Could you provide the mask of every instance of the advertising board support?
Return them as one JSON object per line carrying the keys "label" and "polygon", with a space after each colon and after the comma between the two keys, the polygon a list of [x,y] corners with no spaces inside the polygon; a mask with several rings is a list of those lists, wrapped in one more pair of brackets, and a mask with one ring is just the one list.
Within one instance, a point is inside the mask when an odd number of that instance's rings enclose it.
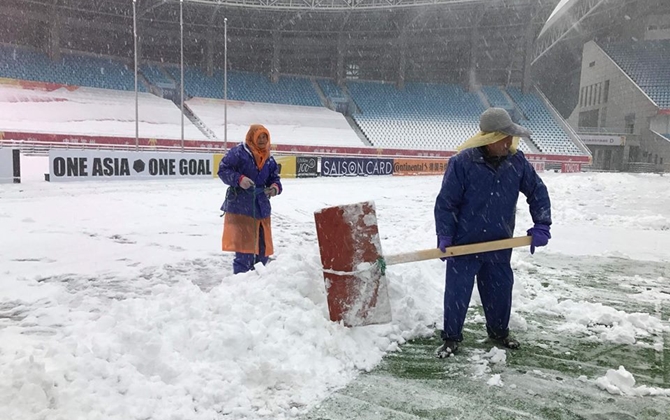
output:
{"label": "advertising board support", "polygon": [[134,48],[134,76],[135,110],[135,144],[137,150],[139,147],[139,106],[138,83],[138,44],[137,27],[136,0],[133,0],[133,26]]}
{"label": "advertising board support", "polygon": [[0,148],[0,183],[21,183],[20,153],[19,149]]}

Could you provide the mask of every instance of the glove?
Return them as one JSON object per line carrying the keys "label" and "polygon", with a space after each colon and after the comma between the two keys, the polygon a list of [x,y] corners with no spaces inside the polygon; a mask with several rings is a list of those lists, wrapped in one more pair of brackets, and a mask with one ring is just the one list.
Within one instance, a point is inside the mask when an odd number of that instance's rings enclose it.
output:
{"label": "glove", "polygon": [[530,247],[530,253],[534,254],[536,246],[537,247],[547,246],[548,242],[551,237],[550,232],[550,227],[546,225],[540,224],[536,224],[527,231],[527,235],[532,236],[531,246]]}
{"label": "glove", "polygon": [[274,184],[269,187],[264,189],[264,191],[265,195],[269,198],[276,196],[278,193],[278,187]]}
{"label": "glove", "polygon": [[[446,248],[452,245],[453,238],[450,236],[438,236],[438,248],[439,248],[441,252],[446,252]],[[447,258],[447,257],[443,257],[439,259],[446,262]]]}
{"label": "glove", "polygon": [[239,186],[244,189],[246,190],[250,188],[251,187],[255,186],[255,183],[249,178],[243,175],[239,177]]}

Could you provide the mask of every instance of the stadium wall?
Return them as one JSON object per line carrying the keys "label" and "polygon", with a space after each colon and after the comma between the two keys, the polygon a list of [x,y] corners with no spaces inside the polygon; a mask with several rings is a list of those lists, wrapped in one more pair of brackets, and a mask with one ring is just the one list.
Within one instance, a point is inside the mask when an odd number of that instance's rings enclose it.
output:
{"label": "stadium wall", "polygon": [[[666,150],[651,141],[653,134],[649,128],[649,121],[658,114],[658,108],[651,100],[623,70],[593,41],[589,41],[583,47],[580,83],[580,93],[577,105],[568,119],[571,126],[581,135],[615,135],[625,136],[624,145],[610,146],[587,145],[594,156],[593,168],[604,170],[628,170],[629,163],[647,161],[646,157],[650,153],[658,155],[665,161],[670,161],[670,148]],[[657,145],[652,152],[651,147],[653,143]]]}

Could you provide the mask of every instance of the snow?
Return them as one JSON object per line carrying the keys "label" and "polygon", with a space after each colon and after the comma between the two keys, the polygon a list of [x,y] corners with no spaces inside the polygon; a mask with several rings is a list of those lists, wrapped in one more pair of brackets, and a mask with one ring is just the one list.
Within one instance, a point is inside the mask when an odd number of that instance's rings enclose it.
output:
{"label": "snow", "polygon": [[596,383],[598,387],[614,395],[643,396],[670,396],[670,389],[642,386],[635,387],[636,380],[633,375],[624,368],[624,366],[620,366],[618,370],[609,369],[605,376],[596,379]]}
{"label": "snow", "polygon": [[[53,91],[26,89],[9,85],[0,85],[0,131],[10,131],[77,135],[135,137],[135,93],[83,87],[72,90],[61,88]],[[250,125],[262,122],[270,131],[273,144],[352,147],[365,147],[342,114],[323,107],[311,107],[235,101],[228,101],[227,112],[228,129],[227,138],[229,142],[235,143],[243,141]],[[148,93],[139,93],[139,134],[140,138],[181,139],[181,115],[179,107],[170,101]],[[221,142],[224,138],[224,101],[204,98],[193,98],[186,102],[195,114],[216,136]],[[208,140],[203,133],[185,117],[184,122],[184,137],[188,140]]]}
{"label": "snow", "polygon": [[502,381],[501,376],[500,374],[495,374],[491,376],[491,377],[487,382],[488,387],[489,386],[493,386],[502,387],[504,386],[504,382]]}
{"label": "snow", "polygon": [[[0,85],[0,130],[9,131],[64,134],[77,135],[135,137],[135,93],[131,92],[82,87],[72,90],[62,88],[52,91],[25,89],[8,85]],[[148,93],[139,93],[139,137],[146,138],[181,139],[181,114],[179,109],[174,103]],[[192,140],[207,140],[198,128],[192,124],[188,118],[184,118],[184,138]]]}
{"label": "snow", "polygon": [[[227,109],[228,133],[228,140],[238,142],[243,140],[250,125],[261,123],[269,130],[273,144],[354,147],[364,147],[365,145],[353,130],[342,114],[323,107],[313,107],[234,101],[228,101]],[[194,98],[186,102],[193,111],[208,127],[214,131],[219,139],[224,139],[224,100],[200,98]]]}
{"label": "snow", "polygon": [[[272,201],[276,259],[259,271],[232,276],[232,255],[219,251],[222,219],[218,210],[226,190],[219,180],[140,181],[53,184],[40,181],[48,166],[44,157],[22,157],[23,185],[0,185],[0,275],[0,419],[134,419],[291,418],[301,414],[366,371],[373,370],[387,352],[397,351],[409,339],[431,335],[441,319],[445,264],[438,260],[396,265],[386,270],[393,321],[389,324],[350,328],[329,321],[313,215],[316,210],[335,205],[375,201],[381,246],[387,255],[435,247],[433,208],[441,177],[387,177],[284,179],[284,192]],[[524,248],[513,252],[513,266],[518,273],[515,285],[512,327],[522,329],[538,315],[553,317],[566,331],[599,341],[643,346],[639,339],[669,328],[657,313],[633,313],[592,301],[590,296],[569,289],[558,276],[546,285],[530,274],[531,262],[547,256],[568,266],[573,256],[613,256],[633,267],[643,261],[670,263],[670,211],[670,178],[656,175],[544,173],[553,204],[552,241],[533,256]],[[668,395],[668,390],[637,386],[624,367],[604,372],[604,378],[580,378],[584,386],[599,387],[605,392],[637,396]],[[473,360],[473,374],[482,377],[482,386],[503,387],[505,378],[495,368],[505,363],[506,351],[495,348]],[[516,234],[521,234],[532,225],[525,202],[520,199]],[[670,295],[645,296],[650,302],[668,303]],[[550,277],[555,271],[549,266],[538,268]],[[471,306],[479,303],[476,292]]]}
{"label": "snow", "polygon": [[600,341],[606,341],[621,344],[634,344],[638,336],[646,336],[650,333],[664,331],[666,327],[662,324],[661,320],[644,313],[634,313],[630,314],[598,303],[583,302],[585,301],[576,302],[569,299],[559,302],[550,292],[545,295],[539,296],[529,301],[521,297],[522,305],[525,310],[535,313],[540,312],[564,318],[565,322],[560,331],[588,333],[589,329],[599,337]]}
{"label": "snow", "polygon": [[[502,366],[506,364],[507,354],[505,350],[501,350],[494,346],[489,352],[485,353],[477,352],[469,359],[473,366],[473,378],[481,377],[487,374],[491,373],[491,366],[494,365]],[[488,381],[488,385],[493,385],[502,387],[503,383],[500,379],[500,373],[492,376],[497,377],[496,381],[492,379]]]}

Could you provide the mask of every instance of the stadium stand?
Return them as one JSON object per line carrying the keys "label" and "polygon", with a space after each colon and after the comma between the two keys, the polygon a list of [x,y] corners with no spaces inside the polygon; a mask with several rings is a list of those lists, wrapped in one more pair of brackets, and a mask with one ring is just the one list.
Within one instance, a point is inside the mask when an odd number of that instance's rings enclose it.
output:
{"label": "stadium stand", "polygon": [[490,104],[493,107],[509,108],[510,106],[509,100],[507,98],[501,91],[498,87],[488,86],[483,86],[481,89],[487,97]]}
{"label": "stadium stand", "polygon": [[[0,84],[0,131],[9,131],[101,136],[117,136],[135,138],[135,93],[126,91],[81,87],[73,90],[63,88],[50,91],[42,89],[25,88],[18,85]],[[181,115],[179,109],[172,102],[147,93],[139,93],[139,133],[141,137],[153,138],[180,139]],[[189,120],[185,118],[185,138],[195,140],[207,139]]]}
{"label": "stadium stand", "polygon": [[[238,142],[244,139],[250,124],[262,122],[271,133],[272,144],[326,146],[365,147],[364,143],[352,129],[343,115],[324,107],[312,107],[252,102],[229,101],[227,109],[228,121],[228,141]],[[223,101],[217,99],[193,98],[187,102],[190,109],[222,139],[224,128]]]}
{"label": "stadium stand", "polygon": [[327,79],[319,79],[318,82],[319,87],[321,88],[325,96],[329,98],[342,98],[346,96],[342,90],[333,80]]}
{"label": "stadium stand", "polygon": [[510,87],[506,90],[523,113],[525,118],[519,122],[529,128],[533,133],[532,140],[543,153],[573,155],[579,155],[584,154],[580,150],[571,140],[565,132],[557,123],[541,99],[535,93],[530,93],[524,94],[518,87]]}
{"label": "stadium stand", "polygon": [[[213,76],[209,77],[204,72],[197,68],[191,67],[184,67],[184,89],[187,95],[194,97],[219,98],[223,98],[223,89],[224,89],[222,72],[215,72]],[[180,69],[177,67],[164,67],[167,71],[179,85],[181,78]],[[232,88],[229,92],[229,97],[231,96]]]}
{"label": "stadium stand", "polygon": [[[106,58],[99,58],[85,55],[63,54],[60,61],[52,61],[45,53],[3,45],[0,48],[0,77],[77,86],[82,86],[116,90],[134,91],[134,72],[128,68],[123,62]],[[145,86],[140,82],[138,87],[140,91],[146,92]]]}
{"label": "stadium stand", "polygon": [[159,86],[175,86],[175,82],[169,79],[158,66],[145,64],[145,65],[140,66],[140,71],[147,79],[150,83]]}
{"label": "stadium stand", "polygon": [[[459,85],[408,82],[401,91],[393,84],[377,82],[348,81],[348,92],[360,110],[353,115],[354,121],[374,147],[431,150],[452,150],[478,131],[478,118],[485,108],[477,93],[467,92]],[[134,75],[122,61],[65,53],[60,61],[53,62],[43,53],[23,48],[0,46],[0,77],[115,90],[115,94],[99,90],[81,90],[64,99],[45,98],[37,99],[32,93],[26,102],[67,103],[60,111],[44,110],[58,116],[52,127],[58,131],[76,134],[125,135],[133,136],[132,116],[120,111],[133,109],[132,94],[123,95],[121,91],[133,91]],[[229,122],[240,127],[257,121],[260,114],[274,132],[273,141],[282,144],[298,144],[295,139],[310,139],[310,144],[320,145],[365,146],[342,115],[324,108],[310,79],[306,77],[280,76],[277,83],[260,74],[229,70],[228,99],[247,103],[238,113],[239,121],[235,121],[235,105]],[[509,92],[527,117],[541,151],[548,153],[580,154],[567,135],[555,122],[539,98],[522,95],[517,88],[510,88]],[[145,94],[140,98],[141,128],[144,136],[171,138],[179,135],[179,109],[168,101]],[[190,97],[223,99],[223,72],[219,69],[209,78],[201,68],[185,67],[185,89]],[[180,77],[179,67],[143,63],[139,70],[150,84],[178,86]],[[206,101],[188,101],[191,111],[222,139],[221,103],[211,104]],[[500,87],[484,86],[482,90],[492,106],[513,107]],[[317,79],[317,83],[327,98],[347,98],[346,92],[331,79]],[[81,124],[73,124],[74,119],[62,113],[82,101],[98,111],[78,107],[76,112],[84,116]],[[187,120],[186,137],[202,140],[203,134]],[[4,119],[3,129],[22,129],[9,117]],[[26,97],[26,93],[5,91],[5,97]],[[231,128],[231,138],[238,142],[243,133]],[[108,128],[103,128],[103,120],[112,121]],[[520,150],[529,151],[527,145],[522,142]],[[44,127],[41,120],[31,127]],[[139,87],[143,93],[147,90],[142,82]]]}
{"label": "stadium stand", "polygon": [[[228,99],[242,101],[321,107],[321,102],[309,79],[301,77],[281,76],[277,83],[272,83],[269,78],[261,74],[232,71],[228,71]],[[188,95],[196,97],[223,99],[223,71],[217,70],[211,77],[206,75],[202,70],[192,67],[187,67],[184,71],[184,87]],[[179,68],[173,67],[167,67],[170,74],[175,80],[179,81],[181,76]]]}
{"label": "stadium stand", "polygon": [[407,83],[403,90],[396,89],[395,85],[372,82],[356,82],[348,82],[349,92],[361,111],[353,115],[354,119],[374,146],[392,148],[413,148],[427,150],[452,150],[468,138],[478,131],[478,119],[484,107],[475,93],[468,93],[458,86],[445,84]]}
{"label": "stadium stand", "polygon": [[668,63],[670,59],[670,40],[645,40],[643,41],[631,41],[604,43],[600,46],[634,82],[661,108],[670,108],[670,67]]}

